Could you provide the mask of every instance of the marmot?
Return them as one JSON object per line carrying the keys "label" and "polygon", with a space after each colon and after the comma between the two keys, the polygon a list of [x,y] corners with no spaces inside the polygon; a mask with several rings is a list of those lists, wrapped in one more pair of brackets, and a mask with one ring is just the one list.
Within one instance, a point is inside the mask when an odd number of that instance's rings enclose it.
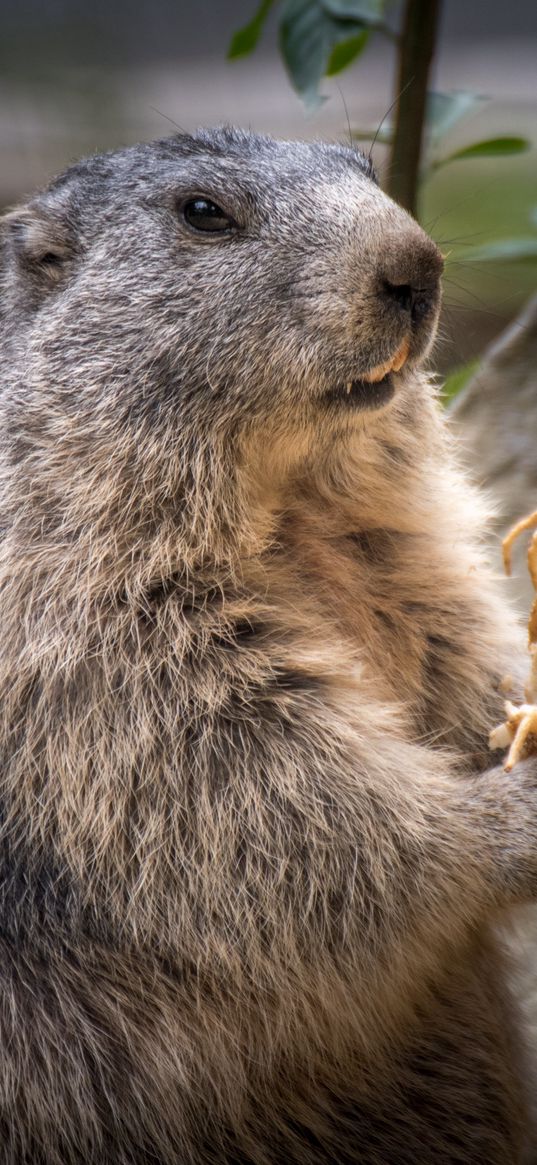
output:
{"label": "marmot", "polygon": [[508,778],[487,751],[487,730],[501,718],[500,679],[511,663],[515,632],[477,544],[481,507],[454,464],[444,421],[423,367],[439,310],[441,254],[417,224],[383,194],[363,154],[339,145],[288,143],[226,129],[170,138],[81,161],[3,222],[1,341],[1,702],[0,1165],[443,1165],[506,1165],[520,1161],[525,1133],[520,1044],[493,927],[511,905],[537,893],[537,761],[522,762]]}

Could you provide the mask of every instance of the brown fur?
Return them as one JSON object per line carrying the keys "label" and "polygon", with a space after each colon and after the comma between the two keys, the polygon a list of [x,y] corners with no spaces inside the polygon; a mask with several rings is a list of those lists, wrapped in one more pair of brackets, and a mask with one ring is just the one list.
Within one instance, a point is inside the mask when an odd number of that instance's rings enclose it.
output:
{"label": "brown fur", "polygon": [[[83,166],[11,220],[4,287],[3,517],[0,689],[4,874],[0,942],[0,1160],[3,1165],[203,1165],[402,1165],[419,1162],[507,1165],[520,1161],[526,1136],[521,1053],[496,927],[510,905],[534,896],[537,884],[535,765],[524,763],[509,778],[489,761],[486,732],[499,716],[498,682],[511,659],[515,632],[477,546],[483,511],[455,468],[445,424],[420,365],[435,318],[415,330],[415,348],[392,401],[379,411],[321,410],[320,393],[330,367],[354,377],[355,344],[368,365],[386,359],[402,332],[366,273],[387,260],[409,281],[409,264],[437,262],[425,236],[373,186],[361,160],[337,147],[281,146],[245,135],[215,134],[95,160],[77,204]],[[283,282],[261,303],[263,281],[275,277],[280,243],[258,232],[271,264],[248,299],[263,259],[213,278],[208,328],[187,329],[174,290],[189,274],[176,275],[152,228],[145,265],[136,253],[154,177],[176,156],[180,170],[192,161],[227,177],[237,158],[236,200],[245,188],[282,193],[278,206],[283,231],[301,190],[319,232],[319,248],[300,252],[286,313],[277,302]],[[364,240],[357,247],[363,316],[346,325],[352,277],[340,231],[319,223],[319,189],[338,207],[352,180],[363,203]],[[196,263],[230,262],[231,248],[203,241]],[[298,225],[280,254],[287,271],[305,237]],[[230,323],[226,298],[230,281],[241,310]],[[138,226],[119,216],[134,205],[141,189]],[[341,247],[338,271],[330,261],[331,245]]]}

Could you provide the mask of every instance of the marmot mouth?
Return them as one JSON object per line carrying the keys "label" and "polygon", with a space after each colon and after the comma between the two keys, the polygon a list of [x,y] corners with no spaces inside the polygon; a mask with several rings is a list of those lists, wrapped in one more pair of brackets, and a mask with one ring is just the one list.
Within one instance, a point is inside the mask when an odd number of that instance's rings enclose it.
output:
{"label": "marmot mouth", "polygon": [[388,374],[378,381],[372,382],[363,379],[351,381],[346,384],[341,384],[325,393],[323,399],[328,404],[336,404],[340,407],[351,409],[376,409],[387,403],[394,395],[395,387],[392,375]]}
{"label": "marmot mouth", "polygon": [[350,408],[369,409],[376,409],[389,401],[394,394],[395,388],[392,373],[400,371],[407,359],[409,351],[409,339],[405,338],[393,356],[382,364],[374,367],[363,375],[360,379],[349,381],[345,384],[340,384],[323,395],[327,402]]}

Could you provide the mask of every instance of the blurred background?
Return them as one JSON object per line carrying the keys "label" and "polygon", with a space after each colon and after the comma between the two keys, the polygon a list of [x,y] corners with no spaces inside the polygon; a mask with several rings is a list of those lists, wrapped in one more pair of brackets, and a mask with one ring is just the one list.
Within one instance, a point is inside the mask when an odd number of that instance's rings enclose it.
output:
{"label": "blurred background", "polygon": [[[225,59],[232,34],[253,17],[256,0],[113,0],[1,0],[2,32],[0,39],[0,207],[12,204],[78,156],[206,124],[229,122],[278,135],[348,140],[348,125],[373,134],[393,100],[396,75],[394,42],[377,33],[350,68],[320,85],[326,100],[309,113],[289,82],[277,45],[277,7],[271,10],[256,53],[233,62]],[[454,125],[446,140],[450,153],[480,139],[517,134],[532,140],[532,148],[511,157],[466,158],[432,171],[422,189],[420,219],[446,250],[455,249],[456,261],[449,267],[443,323],[435,360],[443,373],[473,358],[514,317],[537,284],[537,259],[465,260],[477,246],[494,238],[534,238],[537,249],[537,10],[535,0],[444,1],[432,76],[432,87],[447,93],[466,90],[488,98],[474,105],[469,116]],[[382,179],[387,147],[377,142],[372,153]]]}

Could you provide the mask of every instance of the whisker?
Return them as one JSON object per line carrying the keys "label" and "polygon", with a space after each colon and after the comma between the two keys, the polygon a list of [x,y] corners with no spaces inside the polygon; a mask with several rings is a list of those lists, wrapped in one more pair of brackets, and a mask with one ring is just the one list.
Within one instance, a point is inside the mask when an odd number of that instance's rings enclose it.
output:
{"label": "whisker", "polygon": [[183,127],[176,122],[170,117],[166,114],[154,106],[150,105],[149,108],[167,121],[183,134],[186,134],[188,131]]}

